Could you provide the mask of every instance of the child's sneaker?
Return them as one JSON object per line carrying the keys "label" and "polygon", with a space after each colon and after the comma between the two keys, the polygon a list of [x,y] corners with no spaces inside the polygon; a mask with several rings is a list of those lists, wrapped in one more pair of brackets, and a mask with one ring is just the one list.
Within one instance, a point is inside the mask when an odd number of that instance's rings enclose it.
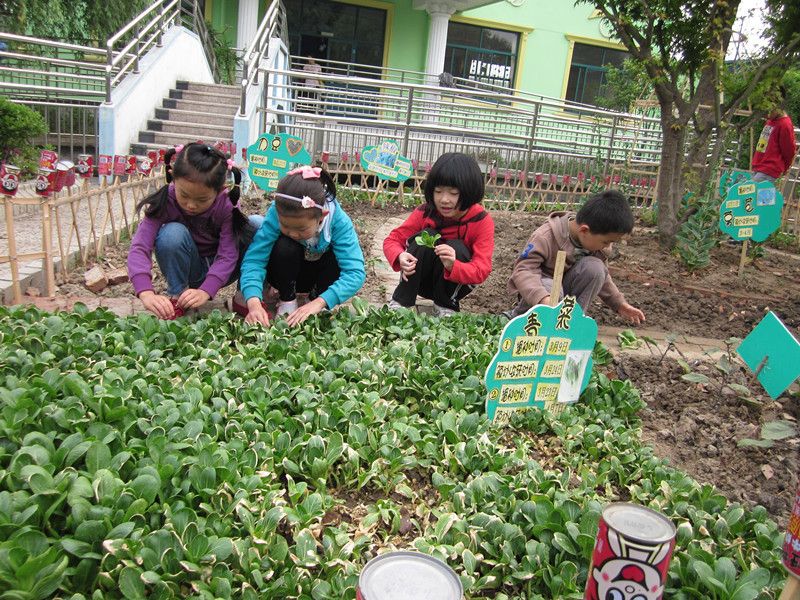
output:
{"label": "child's sneaker", "polygon": [[392,298],[386,305],[389,310],[395,311],[397,310],[411,308],[402,305],[398,302]]}
{"label": "child's sneaker", "polygon": [[246,317],[249,311],[241,291],[237,290],[233,297],[228,301],[228,307],[230,311],[235,313],[243,318]]}
{"label": "child's sneaker", "polygon": [[296,298],[289,301],[279,301],[277,305],[276,316],[290,314],[298,309],[298,302]]}
{"label": "child's sneaker", "polygon": [[434,303],[434,309],[433,314],[437,317],[450,317],[455,315],[457,311],[450,308],[444,307]]}

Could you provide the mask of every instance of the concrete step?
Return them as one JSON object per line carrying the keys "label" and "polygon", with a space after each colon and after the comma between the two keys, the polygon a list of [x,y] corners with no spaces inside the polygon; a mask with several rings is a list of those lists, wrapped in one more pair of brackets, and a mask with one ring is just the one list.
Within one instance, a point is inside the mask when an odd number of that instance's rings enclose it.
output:
{"label": "concrete step", "polygon": [[232,135],[203,136],[188,134],[172,133],[168,133],[153,131],[141,131],[139,134],[139,140],[137,144],[133,144],[132,147],[138,147],[142,146],[153,147],[169,147],[196,141],[200,140],[211,145],[219,141],[232,142]]}
{"label": "concrete step", "polygon": [[169,97],[178,100],[190,100],[207,104],[215,104],[238,108],[240,103],[238,98],[229,95],[207,92],[202,92],[186,90],[176,90],[174,89],[169,91]]}
{"label": "concrete step", "polygon": [[212,138],[219,139],[232,139],[233,133],[232,123],[225,125],[219,126],[196,123],[192,123],[169,121],[156,119],[154,120],[149,120],[147,126],[147,131],[177,134],[192,137],[197,137],[200,139]]}
{"label": "concrete step", "polygon": [[175,122],[176,123],[195,123],[205,125],[223,126],[232,127],[233,119],[233,115],[222,115],[210,112],[205,112],[184,110],[160,108],[155,108],[155,118],[159,120]]}
{"label": "concrete step", "polygon": [[178,81],[176,84],[176,89],[180,90],[202,92],[225,95],[239,99],[241,94],[241,86],[232,85],[212,84],[198,83],[182,81]]}
{"label": "concrete step", "polygon": [[170,109],[176,109],[184,111],[211,113],[228,116],[232,118],[238,110],[239,105],[217,104],[204,101],[190,100],[169,98],[165,98],[162,103],[163,108]]}

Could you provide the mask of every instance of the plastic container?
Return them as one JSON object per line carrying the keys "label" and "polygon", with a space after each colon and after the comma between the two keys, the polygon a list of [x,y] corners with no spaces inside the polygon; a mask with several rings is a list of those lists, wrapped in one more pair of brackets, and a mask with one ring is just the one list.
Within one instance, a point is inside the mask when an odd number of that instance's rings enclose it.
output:
{"label": "plastic container", "polygon": [[445,563],[431,556],[418,552],[399,551],[387,553],[374,558],[366,564],[359,577],[356,600],[461,600],[463,596],[463,588],[457,574]]}

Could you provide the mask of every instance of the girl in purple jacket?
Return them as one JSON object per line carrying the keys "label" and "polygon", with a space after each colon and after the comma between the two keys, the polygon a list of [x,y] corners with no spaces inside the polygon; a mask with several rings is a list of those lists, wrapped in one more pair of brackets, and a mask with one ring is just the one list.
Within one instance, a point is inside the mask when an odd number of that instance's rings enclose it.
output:
{"label": "girl in purple jacket", "polygon": [[[249,222],[237,207],[240,191],[241,171],[218,150],[203,143],[193,143],[168,150],[165,156],[165,164],[167,185],[146,198],[137,206],[137,210],[146,207],[143,218],[133,238],[128,256],[128,273],[136,294],[148,310],[164,320],[183,315],[186,310],[202,306],[222,288],[236,280],[240,253],[240,238],[251,237],[263,217],[251,217]],[[152,287],[152,251],[167,282],[166,295],[157,294]],[[229,189],[225,187],[229,172],[233,174],[234,186]]]}

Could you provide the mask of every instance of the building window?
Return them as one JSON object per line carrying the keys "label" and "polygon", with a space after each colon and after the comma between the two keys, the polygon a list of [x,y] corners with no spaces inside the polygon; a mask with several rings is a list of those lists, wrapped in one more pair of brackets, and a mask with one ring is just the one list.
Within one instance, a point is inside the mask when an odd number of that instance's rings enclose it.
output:
{"label": "building window", "polygon": [[628,52],[602,47],[579,43],[575,43],[574,46],[565,100],[588,104],[595,104],[595,99],[606,80],[606,73],[609,65],[620,68],[623,62],[628,56]]}
{"label": "building window", "polygon": [[454,22],[449,22],[444,71],[454,76],[508,88],[513,88],[519,42],[519,33]]}

